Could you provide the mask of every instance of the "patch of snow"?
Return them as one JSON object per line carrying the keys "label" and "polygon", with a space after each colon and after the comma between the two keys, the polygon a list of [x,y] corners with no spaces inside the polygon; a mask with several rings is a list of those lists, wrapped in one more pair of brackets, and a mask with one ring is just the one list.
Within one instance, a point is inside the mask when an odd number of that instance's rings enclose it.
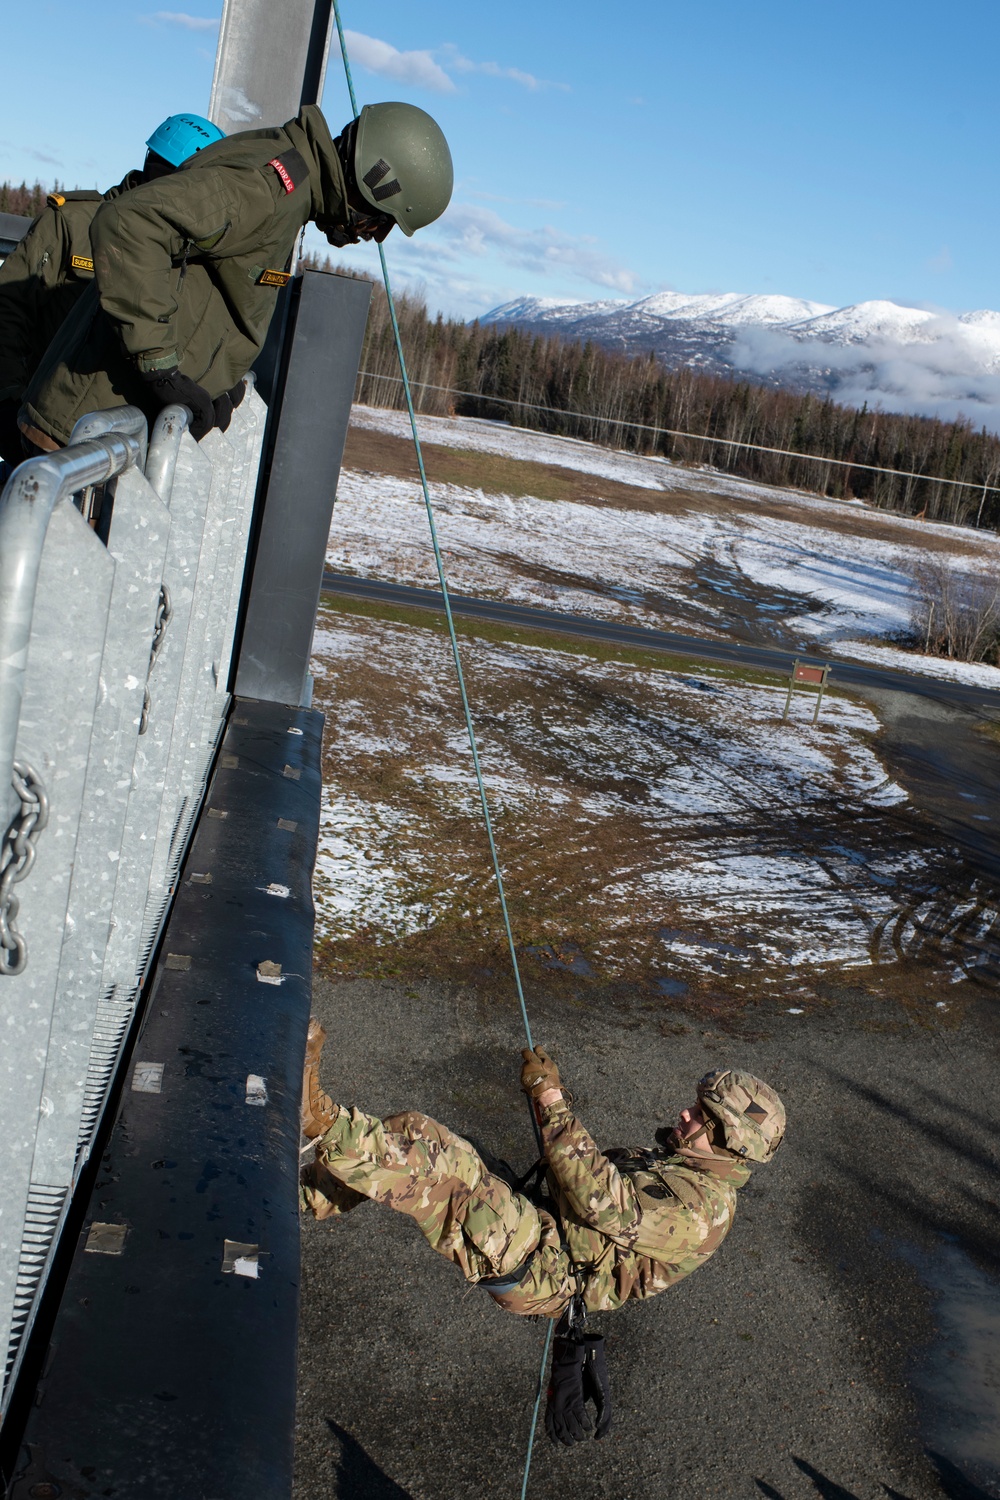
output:
{"label": "patch of snow", "polygon": [[[770,833],[776,817],[813,829],[813,808],[849,807],[846,839],[860,809],[905,803],[905,792],[888,778],[871,744],[878,718],[857,700],[830,696],[818,727],[801,718],[782,724],[783,688],[682,675],[474,638],[461,643],[467,671],[479,697],[493,684],[503,710],[491,717],[481,743],[482,762],[507,861],[523,839],[572,843],[571,867],[582,883],[572,896],[586,901],[608,939],[601,949],[609,965],[667,912],[696,931],[669,938],[671,952],[697,971],[773,963],[776,977],[804,964],[865,963],[873,924],[899,908],[896,882],[921,867],[915,857],[809,839],[800,854]],[[421,930],[483,895],[486,868],[477,795],[445,639],[422,628],[326,613],[314,661],[318,702],[327,708],[338,756],[327,772],[315,889],[319,934],[334,939],[366,934],[381,945]],[[347,789],[346,780],[380,763],[391,766],[400,789],[392,803]],[[596,887],[588,880],[588,850],[606,850],[609,836],[624,859]],[[738,946],[717,945],[697,934],[714,929],[741,932]],[[441,828],[456,829],[456,818],[467,832],[460,848],[442,839]],[[378,687],[380,680],[394,684],[391,701]],[[356,691],[362,680],[372,688],[367,698]]]}
{"label": "patch of snow", "polygon": [[965,663],[934,656],[928,656],[895,648],[852,640],[840,640],[836,642],[835,651],[837,655],[904,672],[915,673],[985,688],[1000,692],[1000,668],[983,663]]}
{"label": "patch of snow", "polygon": [[924,309],[907,307],[885,300],[873,300],[833,310],[799,323],[792,330],[797,336],[849,343],[857,343],[889,339],[899,342],[929,340],[932,336],[927,329],[937,321],[938,315]]}

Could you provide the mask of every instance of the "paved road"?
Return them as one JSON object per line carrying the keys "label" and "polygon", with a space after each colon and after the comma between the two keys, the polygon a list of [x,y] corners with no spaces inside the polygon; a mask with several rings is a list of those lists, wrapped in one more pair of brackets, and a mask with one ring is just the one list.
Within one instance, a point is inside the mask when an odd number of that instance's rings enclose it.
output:
{"label": "paved road", "polygon": [[[978,707],[1000,709],[1000,692],[918,674],[911,674],[741,642],[726,642],[524,606],[503,601],[479,599],[452,593],[450,597],[453,614],[526,628],[541,629],[638,648],[660,650],[695,658],[731,663],[788,674],[795,659],[830,666],[830,682],[845,686],[900,692],[974,709]],[[442,611],[444,602],[440,591],[325,571],[323,582],[324,591],[403,606]]]}

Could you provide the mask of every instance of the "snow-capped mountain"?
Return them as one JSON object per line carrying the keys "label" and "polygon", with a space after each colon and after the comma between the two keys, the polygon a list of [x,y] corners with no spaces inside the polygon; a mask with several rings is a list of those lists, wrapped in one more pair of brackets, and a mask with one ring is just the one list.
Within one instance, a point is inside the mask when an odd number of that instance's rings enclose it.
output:
{"label": "snow-capped mountain", "polygon": [[636,301],[612,300],[571,303],[527,297],[496,307],[479,321],[594,343],[627,354],[655,353],[668,367],[687,365],[713,373],[743,376],[787,387],[834,394],[846,402],[878,401],[888,409],[928,412],[945,416],[964,415],[1000,430],[1000,312],[984,309],[955,316],[876,299],[841,308],[782,295],[660,293]]}

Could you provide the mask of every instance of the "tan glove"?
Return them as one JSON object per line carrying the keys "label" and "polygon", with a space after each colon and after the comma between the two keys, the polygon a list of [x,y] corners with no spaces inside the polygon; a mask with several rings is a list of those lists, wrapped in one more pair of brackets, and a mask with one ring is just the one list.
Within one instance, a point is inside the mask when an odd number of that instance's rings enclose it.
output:
{"label": "tan glove", "polygon": [[532,1050],[522,1049],[523,1063],[521,1073],[521,1087],[534,1101],[547,1090],[561,1088],[558,1066],[543,1047],[537,1046]]}

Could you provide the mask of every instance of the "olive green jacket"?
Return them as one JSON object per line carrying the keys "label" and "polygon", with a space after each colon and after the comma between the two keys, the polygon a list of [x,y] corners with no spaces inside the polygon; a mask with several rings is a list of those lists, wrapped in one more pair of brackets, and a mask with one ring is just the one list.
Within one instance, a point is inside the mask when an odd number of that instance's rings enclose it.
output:
{"label": "olive green jacket", "polygon": [[122,182],[103,195],[96,191],[54,192],[48,196],[46,209],[35,219],[24,238],[0,265],[0,400],[21,399],[53,336],[94,277],[90,232],[92,221],[101,204],[124,193],[141,181],[141,173],[131,171]]}
{"label": "olive green jacket", "polygon": [[100,208],[91,229],[96,284],[80,302],[54,342],[27,392],[20,418],[63,444],[77,419],[87,412],[132,403],[154,415],[157,409],[139,372],[176,367],[215,397],[230,389],[250,368],[261,349],[298,233],[308,221],[335,222],[346,214],[344,173],[319,106],[309,105],[283,127],[237,133],[201,151],[178,170]]}

